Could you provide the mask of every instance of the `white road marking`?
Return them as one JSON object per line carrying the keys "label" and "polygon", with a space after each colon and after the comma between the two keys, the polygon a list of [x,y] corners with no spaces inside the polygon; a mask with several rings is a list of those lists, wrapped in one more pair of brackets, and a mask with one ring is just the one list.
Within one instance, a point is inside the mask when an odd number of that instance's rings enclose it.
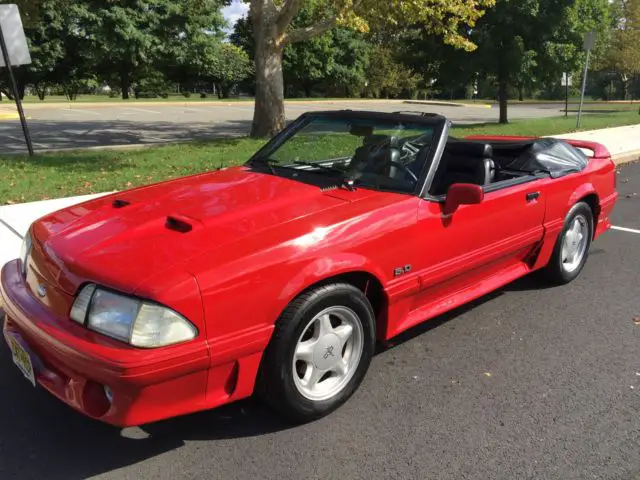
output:
{"label": "white road marking", "polygon": [[633,229],[624,227],[612,226],[611,229],[627,232],[632,233],[640,234],[640,230],[636,229]]}
{"label": "white road marking", "polygon": [[81,109],[77,109],[67,108],[63,111],[70,112],[85,113],[96,116],[101,116],[101,114],[100,113],[89,110]]}
{"label": "white road marking", "polygon": [[139,111],[138,112],[155,114],[159,114],[162,112],[157,111],[139,108],[129,107],[124,108],[127,110]]}

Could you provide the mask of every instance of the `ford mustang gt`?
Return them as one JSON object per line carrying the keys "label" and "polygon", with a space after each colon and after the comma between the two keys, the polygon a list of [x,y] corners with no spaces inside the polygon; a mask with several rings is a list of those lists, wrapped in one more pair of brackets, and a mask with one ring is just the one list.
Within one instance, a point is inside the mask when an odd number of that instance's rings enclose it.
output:
{"label": "ford mustang gt", "polygon": [[36,221],[30,228],[20,257],[2,268],[0,293],[5,315],[3,332],[15,363],[28,380],[88,416],[119,426],[137,425],[219,406],[257,393],[276,410],[294,421],[305,422],[327,414],[345,402],[361,384],[372,358],[375,344],[535,271],[552,283],[567,283],[577,277],[586,262],[591,242],[610,226],[609,217],[617,198],[614,166],[606,149],[597,143],[516,137],[481,137],[458,139],[449,136],[450,122],[442,116],[429,114],[334,111],[303,114],[242,165],[121,192],[67,208]]}

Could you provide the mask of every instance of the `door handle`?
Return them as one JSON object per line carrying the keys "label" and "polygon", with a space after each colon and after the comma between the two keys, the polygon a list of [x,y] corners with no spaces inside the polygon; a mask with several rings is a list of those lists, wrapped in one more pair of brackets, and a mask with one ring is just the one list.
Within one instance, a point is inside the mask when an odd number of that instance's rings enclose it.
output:
{"label": "door handle", "polygon": [[540,195],[540,192],[538,191],[536,192],[529,192],[526,194],[526,198],[527,202],[531,202],[538,199]]}

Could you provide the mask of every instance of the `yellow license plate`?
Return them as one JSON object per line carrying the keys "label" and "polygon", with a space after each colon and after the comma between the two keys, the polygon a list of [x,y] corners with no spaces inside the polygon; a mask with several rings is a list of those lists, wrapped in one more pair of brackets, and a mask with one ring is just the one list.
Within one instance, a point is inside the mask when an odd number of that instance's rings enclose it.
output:
{"label": "yellow license plate", "polygon": [[13,358],[13,361],[23,374],[31,383],[35,387],[36,384],[35,379],[35,375],[30,355],[22,346],[18,341],[11,337],[9,337],[9,343]]}

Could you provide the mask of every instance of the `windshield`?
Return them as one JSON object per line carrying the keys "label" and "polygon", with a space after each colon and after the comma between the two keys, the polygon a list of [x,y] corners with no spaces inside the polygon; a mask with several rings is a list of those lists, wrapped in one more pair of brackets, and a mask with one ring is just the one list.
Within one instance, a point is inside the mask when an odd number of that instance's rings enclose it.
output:
{"label": "windshield", "polygon": [[279,145],[261,152],[252,159],[251,164],[260,163],[267,165],[273,174],[280,169],[292,169],[336,179],[337,182],[352,182],[357,185],[401,192],[413,192],[421,175],[434,134],[435,124],[415,122],[392,121],[381,116],[377,118],[361,118],[312,115],[305,119],[295,132]]}

